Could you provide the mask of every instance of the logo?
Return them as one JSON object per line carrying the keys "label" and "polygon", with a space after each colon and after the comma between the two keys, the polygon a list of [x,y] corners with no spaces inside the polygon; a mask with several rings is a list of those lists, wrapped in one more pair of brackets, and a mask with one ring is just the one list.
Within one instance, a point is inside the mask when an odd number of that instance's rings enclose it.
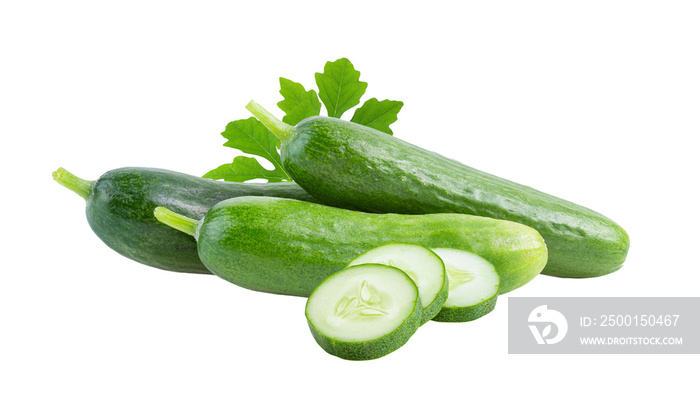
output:
{"label": "logo", "polygon": [[[552,309],[548,309],[546,305],[542,305],[535,308],[530,314],[528,318],[529,327],[538,344],[555,344],[561,341],[565,336],[568,330],[568,324],[565,317],[558,311]],[[552,324],[556,326],[556,333],[553,337],[549,337],[552,333]],[[538,329],[538,324],[544,324],[542,330]]]}

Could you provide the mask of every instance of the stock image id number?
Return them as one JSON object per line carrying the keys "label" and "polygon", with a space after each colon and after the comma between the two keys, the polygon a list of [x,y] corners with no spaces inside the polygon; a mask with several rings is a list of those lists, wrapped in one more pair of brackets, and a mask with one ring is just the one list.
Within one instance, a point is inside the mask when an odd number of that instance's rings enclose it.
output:
{"label": "stock image id number", "polygon": [[584,316],[580,318],[580,326],[585,327],[595,326],[610,327],[637,326],[676,326],[680,315],[601,315],[600,319],[591,317]]}

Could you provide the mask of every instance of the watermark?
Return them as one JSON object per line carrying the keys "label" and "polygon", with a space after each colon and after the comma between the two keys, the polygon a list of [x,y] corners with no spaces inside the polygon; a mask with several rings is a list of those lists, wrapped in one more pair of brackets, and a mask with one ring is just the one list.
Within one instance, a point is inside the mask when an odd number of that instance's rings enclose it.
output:
{"label": "watermark", "polygon": [[[529,327],[537,344],[555,344],[559,342],[565,337],[568,330],[568,323],[565,317],[558,311],[547,308],[547,305],[541,305],[532,310],[528,318]],[[552,326],[556,326],[556,333],[553,337],[549,337],[552,331]],[[538,329],[538,324],[544,324],[543,329]]]}
{"label": "watermark", "polygon": [[645,354],[700,354],[700,297],[541,297],[508,297],[508,352],[514,354],[527,354],[548,353],[571,354],[605,353],[614,354],[628,353]]}

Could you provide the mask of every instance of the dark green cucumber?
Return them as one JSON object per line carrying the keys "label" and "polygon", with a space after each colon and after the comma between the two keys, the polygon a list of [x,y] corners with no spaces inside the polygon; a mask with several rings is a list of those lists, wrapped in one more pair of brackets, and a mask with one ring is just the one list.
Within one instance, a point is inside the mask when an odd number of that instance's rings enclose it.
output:
{"label": "dark green cucumber", "polygon": [[202,220],[191,219],[161,207],[154,210],[157,219],[198,238],[199,257],[211,272],[235,284],[250,289],[272,293],[307,296],[329,275],[345,267],[358,255],[370,249],[393,242],[410,243],[430,248],[450,248],[474,253],[490,261],[502,276],[502,293],[517,288],[527,283],[539,273],[546,263],[547,251],[543,239],[535,230],[518,223],[462,214],[403,215],[364,213],[296,200],[266,197],[240,197],[226,200],[212,207]]}
{"label": "dark green cucumber", "polygon": [[604,275],[619,269],[625,260],[629,246],[629,237],[623,229],[609,218],[579,205],[513,182],[477,170],[374,129],[346,121],[318,116],[305,119],[294,127],[284,124],[253,101],[246,107],[281,139],[281,156],[284,168],[295,181],[322,202],[329,205],[373,212],[386,212],[410,214],[435,213],[463,213],[518,222],[538,230],[547,243],[550,257],[543,273],[563,277],[591,277]]}
{"label": "dark green cucumber", "polygon": [[93,231],[105,244],[125,257],[147,265],[170,271],[197,273],[209,273],[198,257],[194,238],[158,222],[153,215],[153,209],[160,204],[180,213],[197,218],[203,217],[209,208],[222,200],[234,197],[251,195],[285,197],[309,201],[314,201],[310,195],[294,183],[238,183],[215,181],[161,169],[139,168],[123,168],[109,171],[95,181],[87,181],[74,176],[62,167],[52,174],[56,181],[77,193],[86,200],[86,212],[88,221]]}

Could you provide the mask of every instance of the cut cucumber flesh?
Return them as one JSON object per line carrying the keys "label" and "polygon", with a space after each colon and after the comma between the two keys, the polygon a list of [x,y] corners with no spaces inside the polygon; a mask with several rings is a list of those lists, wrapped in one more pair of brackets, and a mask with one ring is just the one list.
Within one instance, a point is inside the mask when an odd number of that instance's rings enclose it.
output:
{"label": "cut cucumber flesh", "polygon": [[426,322],[439,313],[448,295],[448,284],[444,264],[438,255],[430,249],[418,245],[401,243],[392,243],[371,249],[355,258],[348,266],[354,266],[367,263],[376,263],[399,268],[409,276],[417,285],[423,309],[422,323]]}
{"label": "cut cucumber flesh", "polygon": [[320,346],[329,353],[344,359],[355,360],[365,360],[379,358],[401,347],[419,327],[422,316],[422,308],[416,284],[402,271],[393,267],[376,264],[363,264],[344,269],[332,275],[322,282],[311,294],[306,305],[306,317],[313,336]]}
{"label": "cut cucumber flesh", "polygon": [[492,264],[479,256],[465,251],[445,248],[432,250],[443,260],[448,278],[449,288],[448,296],[441,310],[432,320],[447,322],[464,322],[473,320],[483,316],[492,311],[495,306],[499,290],[499,277]]}

